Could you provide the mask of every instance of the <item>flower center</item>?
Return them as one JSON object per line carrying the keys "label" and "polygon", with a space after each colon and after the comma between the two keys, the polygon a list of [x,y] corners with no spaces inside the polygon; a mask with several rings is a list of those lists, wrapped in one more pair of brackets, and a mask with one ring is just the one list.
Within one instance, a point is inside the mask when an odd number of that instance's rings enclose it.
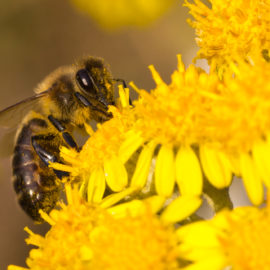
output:
{"label": "flower center", "polygon": [[125,218],[108,220],[103,229],[92,233],[94,237],[92,249],[93,251],[93,258],[91,268],[95,270],[100,269],[107,269],[111,270],[115,269],[119,270],[120,269],[130,270],[135,269],[146,270],[157,269],[155,270],[168,269],[176,269],[178,265],[177,261],[176,242],[173,232],[171,229],[161,224],[161,222],[155,216],[146,213],[145,215],[138,217],[134,217],[126,216]]}

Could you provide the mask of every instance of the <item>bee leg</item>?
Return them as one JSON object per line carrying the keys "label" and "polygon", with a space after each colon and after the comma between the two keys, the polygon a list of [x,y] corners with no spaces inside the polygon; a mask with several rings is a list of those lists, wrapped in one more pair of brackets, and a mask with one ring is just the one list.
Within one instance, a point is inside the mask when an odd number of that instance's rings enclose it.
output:
{"label": "bee leg", "polygon": [[[128,88],[127,87],[126,83],[124,79],[120,79],[119,78],[115,79],[112,79],[117,82],[121,82],[122,83],[124,88]],[[129,97],[129,105],[133,105],[131,100]]]}
{"label": "bee leg", "polygon": [[[37,136],[32,136],[31,141],[32,141],[32,145],[35,151],[39,157],[44,163],[47,167],[51,163],[57,162],[57,157],[54,155],[45,150],[38,142],[38,140],[45,139],[47,140],[52,138],[51,137],[49,134],[48,136],[44,135],[35,135]],[[56,175],[59,179],[62,179],[62,177],[70,175],[68,174],[70,173],[63,171],[53,169]]]}
{"label": "bee leg", "polygon": [[118,79],[112,79],[117,82],[121,82],[122,83],[124,88],[128,88],[127,87],[126,83],[124,79],[116,78]]}
{"label": "bee leg", "polygon": [[67,132],[65,128],[61,123],[60,121],[55,118],[51,115],[49,115],[48,118],[49,120],[58,131],[61,132],[62,136],[65,141],[71,148],[76,148],[74,149],[78,150],[78,147],[72,136]]}

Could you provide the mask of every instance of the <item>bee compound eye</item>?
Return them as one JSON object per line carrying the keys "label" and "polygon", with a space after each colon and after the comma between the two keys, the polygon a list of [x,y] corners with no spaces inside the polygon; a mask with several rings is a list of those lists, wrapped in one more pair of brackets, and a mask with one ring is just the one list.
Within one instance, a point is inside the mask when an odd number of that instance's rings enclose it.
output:
{"label": "bee compound eye", "polygon": [[80,69],[76,74],[76,79],[77,83],[81,89],[89,93],[96,93],[96,88],[97,88],[92,77],[89,74],[86,69]]}

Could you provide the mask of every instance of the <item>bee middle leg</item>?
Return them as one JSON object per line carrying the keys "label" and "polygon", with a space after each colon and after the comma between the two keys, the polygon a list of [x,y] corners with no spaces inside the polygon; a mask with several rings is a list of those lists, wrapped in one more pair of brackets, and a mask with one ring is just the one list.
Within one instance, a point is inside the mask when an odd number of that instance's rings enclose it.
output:
{"label": "bee middle leg", "polygon": [[58,120],[51,115],[49,115],[48,118],[49,120],[58,131],[61,132],[62,136],[64,140],[71,148],[76,148],[74,149],[78,150],[78,147],[75,141],[69,132],[66,131],[66,129],[59,120]]}
{"label": "bee middle leg", "polygon": [[[39,157],[42,162],[48,167],[50,163],[59,162],[56,156],[45,149],[44,149],[38,141],[43,140],[49,141],[50,140],[54,139],[55,136],[53,135],[34,135],[36,136],[32,136],[31,139],[32,145],[36,153]],[[54,172],[59,179],[62,179],[62,177],[67,176],[70,174],[67,172],[53,169]]]}

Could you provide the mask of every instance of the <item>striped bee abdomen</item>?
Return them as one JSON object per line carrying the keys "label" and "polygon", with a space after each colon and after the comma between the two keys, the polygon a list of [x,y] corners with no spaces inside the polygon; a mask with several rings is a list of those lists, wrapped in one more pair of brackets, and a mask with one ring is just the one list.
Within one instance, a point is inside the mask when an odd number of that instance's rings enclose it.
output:
{"label": "striped bee abdomen", "polygon": [[57,134],[48,134],[48,122],[41,118],[33,118],[29,117],[29,120],[24,122],[18,134],[16,139],[13,159],[12,163],[13,169],[13,183],[15,191],[17,194],[19,203],[24,210],[30,217],[36,221],[42,221],[39,212],[40,209],[47,213],[49,213],[54,207],[59,197],[60,187],[53,169],[50,168],[40,159],[32,145],[32,140],[33,136],[37,136],[43,134],[40,143],[47,151],[59,156],[59,150],[54,142],[56,139]]}

